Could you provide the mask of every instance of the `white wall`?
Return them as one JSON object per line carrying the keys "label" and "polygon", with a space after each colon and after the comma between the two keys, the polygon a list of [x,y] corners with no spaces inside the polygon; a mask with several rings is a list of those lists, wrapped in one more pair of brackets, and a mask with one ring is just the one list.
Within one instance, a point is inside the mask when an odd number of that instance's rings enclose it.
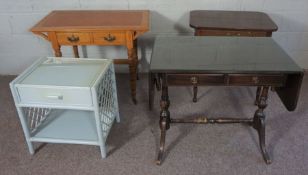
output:
{"label": "white wall", "polygon": [[[190,10],[204,9],[223,10],[238,10],[261,11],[268,13],[277,24],[279,28],[278,32],[274,33],[273,37],[294,59],[303,68],[308,69],[308,0],[111,0],[10,0],[0,0],[0,74],[19,74],[37,58],[43,56],[52,56],[53,54],[49,43],[43,39],[27,31],[44,16],[52,10],[61,9],[147,9],[151,10],[151,32],[144,35],[139,39],[140,47],[138,53],[142,55],[141,66],[141,71],[147,71],[154,36],[158,34],[172,35],[176,34],[193,35],[192,30],[188,24],[188,15]],[[89,57],[99,57],[110,58],[119,57],[124,58],[126,55],[126,50],[121,47],[98,47],[93,46],[81,48],[81,55],[84,54]],[[72,48],[63,47],[63,56],[72,56]],[[128,71],[126,67],[117,70],[123,70]]]}

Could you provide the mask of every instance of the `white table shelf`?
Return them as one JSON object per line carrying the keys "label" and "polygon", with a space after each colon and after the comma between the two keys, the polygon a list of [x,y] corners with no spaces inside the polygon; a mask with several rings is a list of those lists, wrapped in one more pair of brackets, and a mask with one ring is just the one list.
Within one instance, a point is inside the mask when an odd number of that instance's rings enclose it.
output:
{"label": "white table shelf", "polygon": [[32,136],[31,140],[41,142],[50,141],[60,143],[74,143],[94,145],[98,145],[98,136],[96,130],[96,124],[95,119],[94,112],[90,111],[65,110],[57,110],[58,114],[54,116],[50,117],[49,121],[46,121],[46,126],[42,127],[42,129],[38,129],[38,131]]}

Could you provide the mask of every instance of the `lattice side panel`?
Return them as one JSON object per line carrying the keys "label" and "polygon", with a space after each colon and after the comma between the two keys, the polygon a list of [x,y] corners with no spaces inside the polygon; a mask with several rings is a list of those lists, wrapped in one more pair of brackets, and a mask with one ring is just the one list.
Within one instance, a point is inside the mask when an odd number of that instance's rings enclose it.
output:
{"label": "lattice side panel", "polygon": [[40,125],[46,120],[48,115],[50,114],[51,110],[50,108],[46,108],[30,107],[24,107],[23,109],[24,115],[25,115],[28,122],[28,126],[31,134],[35,132]]}
{"label": "lattice side panel", "polygon": [[104,75],[98,87],[97,92],[98,101],[99,109],[99,113],[102,131],[103,137],[105,141],[107,137],[114,120],[117,111],[114,97],[114,93],[117,91],[113,88],[113,84],[115,80],[111,77],[114,73],[111,66],[110,66]]}

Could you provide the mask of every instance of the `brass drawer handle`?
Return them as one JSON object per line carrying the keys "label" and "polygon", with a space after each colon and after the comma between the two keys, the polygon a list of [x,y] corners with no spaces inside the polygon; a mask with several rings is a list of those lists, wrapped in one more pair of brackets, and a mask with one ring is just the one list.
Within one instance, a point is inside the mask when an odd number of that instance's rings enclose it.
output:
{"label": "brass drawer handle", "polygon": [[73,35],[69,37],[67,37],[67,39],[68,41],[73,42],[78,42],[79,41],[79,37],[77,35],[77,37]]}
{"label": "brass drawer handle", "polygon": [[259,82],[259,78],[257,77],[252,77],[252,81],[256,84],[260,83]]}
{"label": "brass drawer handle", "polygon": [[191,77],[190,79],[192,84],[194,85],[198,84],[198,78],[194,76],[195,77]]}
{"label": "brass drawer handle", "polygon": [[109,34],[108,35],[107,37],[104,37],[104,41],[105,40],[109,42],[113,42],[112,41],[116,40],[116,37]]}
{"label": "brass drawer handle", "polygon": [[241,33],[237,33],[237,36],[241,36]]}

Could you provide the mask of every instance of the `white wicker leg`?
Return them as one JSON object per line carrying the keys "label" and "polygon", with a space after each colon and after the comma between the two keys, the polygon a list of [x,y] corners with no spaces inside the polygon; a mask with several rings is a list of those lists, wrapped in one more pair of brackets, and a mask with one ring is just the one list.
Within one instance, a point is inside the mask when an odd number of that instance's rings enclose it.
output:
{"label": "white wicker leg", "polygon": [[100,118],[99,107],[98,100],[96,95],[97,93],[97,91],[94,87],[92,90],[92,97],[94,101],[94,110],[96,125],[97,132],[98,138],[98,143],[100,147],[101,155],[102,158],[106,158],[107,153],[106,152],[105,143],[105,139],[103,138],[102,131],[101,122],[100,120],[101,116]]}
{"label": "white wicker leg", "polygon": [[19,107],[17,107],[17,111],[20,119],[23,131],[25,136],[26,142],[27,143],[30,154],[34,154],[35,150],[34,150],[32,142],[30,140],[30,130],[28,126],[27,121],[23,112],[21,108]]}
{"label": "white wicker leg", "polygon": [[120,121],[119,109],[118,104],[117,91],[116,84],[116,80],[114,70],[114,66],[112,63],[111,68],[113,73],[112,76],[113,87],[114,93],[113,95],[115,108],[115,117],[118,124]]}
{"label": "white wicker leg", "polygon": [[[32,142],[30,140],[30,130],[28,126],[27,121],[23,112],[21,108],[21,107],[16,106],[17,111],[19,118],[21,122],[22,128],[25,136],[26,142],[27,143],[30,154],[34,154],[35,150],[34,150]],[[10,83],[10,87],[13,97],[15,104],[15,105],[17,104],[17,100],[16,89],[14,88],[12,83]]]}
{"label": "white wicker leg", "polygon": [[101,156],[103,159],[107,157],[107,153],[106,149],[107,151],[105,143],[101,144],[103,145],[100,145]]}

